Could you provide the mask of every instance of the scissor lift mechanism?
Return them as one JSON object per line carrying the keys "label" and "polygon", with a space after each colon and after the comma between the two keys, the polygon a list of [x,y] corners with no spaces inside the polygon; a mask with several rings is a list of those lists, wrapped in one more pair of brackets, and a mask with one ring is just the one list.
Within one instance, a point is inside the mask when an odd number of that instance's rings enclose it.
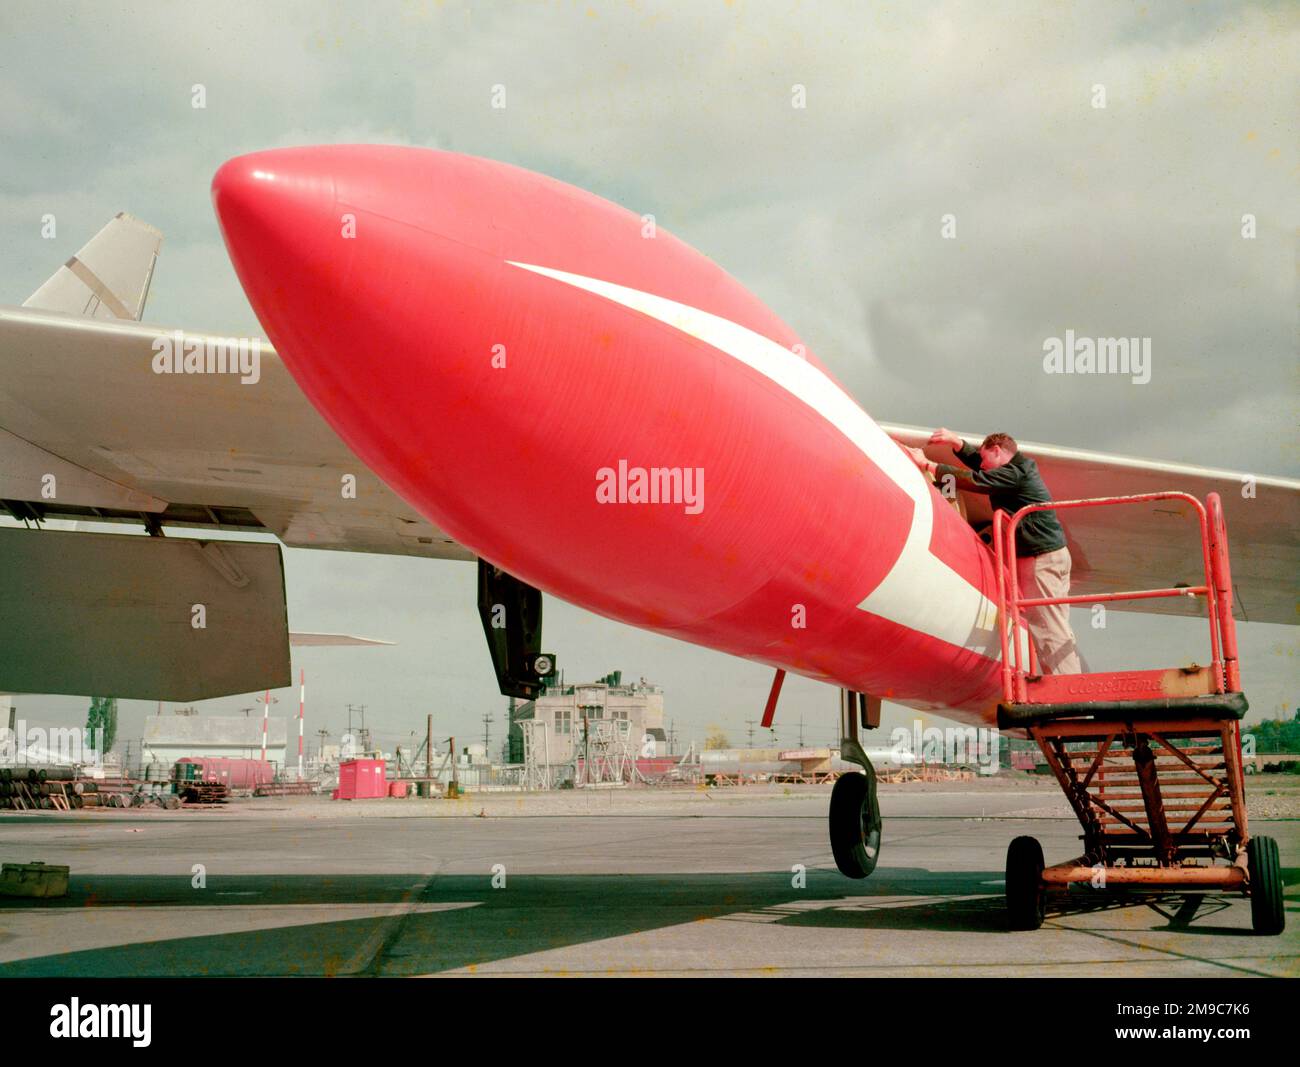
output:
{"label": "scissor lift mechanism", "polygon": [[[1274,935],[1284,928],[1281,869],[1275,840],[1248,835],[1239,721],[1248,707],[1240,683],[1225,520],[1218,494],[1209,494],[1205,505],[1188,493],[1162,492],[1133,496],[1052,502],[994,515],[994,549],[1000,604],[1003,696],[997,719],[1002,730],[1024,730],[1038,745],[1083,827],[1084,854],[1076,859],[1046,868],[1040,844],[1032,837],[1015,838],[1007,852],[1006,899],[1013,929],[1034,929],[1042,924],[1048,894],[1076,883],[1129,892],[1241,892],[1250,896],[1254,931]],[[1205,580],[1198,586],[1052,598],[1022,598],[1018,587],[1015,531],[1023,516],[1038,511],[1148,503],[1164,499],[1190,503],[1199,520]],[[1212,658],[1208,667],[1063,675],[1041,675],[1020,614],[1022,609],[1051,604],[1087,604],[1177,596],[1206,598]]]}

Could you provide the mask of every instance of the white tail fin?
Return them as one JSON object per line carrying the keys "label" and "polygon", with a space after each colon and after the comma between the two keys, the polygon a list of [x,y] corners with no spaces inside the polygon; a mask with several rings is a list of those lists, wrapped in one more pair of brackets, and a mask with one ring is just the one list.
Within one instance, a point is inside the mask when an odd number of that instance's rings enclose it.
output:
{"label": "white tail fin", "polygon": [[143,312],[163,236],[161,231],[126,213],[120,213],[24,302],[23,306],[71,313],[93,318],[139,320]]}

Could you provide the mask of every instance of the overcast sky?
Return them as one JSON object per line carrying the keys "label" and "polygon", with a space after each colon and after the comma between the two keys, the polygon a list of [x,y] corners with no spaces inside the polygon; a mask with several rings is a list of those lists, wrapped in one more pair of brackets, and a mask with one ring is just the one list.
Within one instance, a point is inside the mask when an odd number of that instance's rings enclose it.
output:
{"label": "overcast sky", "polygon": [[[692,3],[422,4],[70,4],[45,2],[0,7],[0,303],[18,304],[118,210],[133,212],[166,232],[146,318],[159,324],[240,334],[261,332],[229,264],[210,205],[209,180],[222,161],[244,151],[298,144],[362,141],[422,145],[481,155],[542,171],[644,213],[724,266],[786,319],[876,419],[975,430],[1005,429],[1024,439],[1292,477],[1299,472],[1296,269],[1299,10],[1294,4]],[[481,738],[483,713],[495,711],[494,745],[505,718],[474,607],[475,569],[467,564],[285,550],[291,627],[364,633],[400,642],[394,649],[305,650],[294,659],[309,675],[308,729],[342,729],[346,703],[368,704],[368,722],[390,748],[434,715],[439,733]],[[545,637],[573,681],[619,669],[664,685],[667,713],[685,739],[719,723],[739,742],[762,709],[768,670],[612,623],[550,599]],[[1065,333],[1152,338],[1152,379],[1146,386],[1107,375],[1072,381],[1067,404],[1041,369],[1043,340]],[[1077,628],[1095,666],[1149,665],[1201,655],[1203,624],[1113,616],[1105,635]],[[1297,645],[1293,628],[1253,624],[1240,631],[1252,718],[1296,707]],[[830,740],[836,693],[796,678],[784,692],[779,739]],[[86,700],[19,696],[18,710],[29,722],[82,722]],[[124,703],[122,737],[137,739],[146,704]],[[43,214],[58,217],[57,240],[40,238]],[[508,87],[507,109],[489,107],[494,84]],[[207,108],[191,108],[193,84],[206,86]],[[204,709],[239,709],[247,697],[204,704]],[[956,216],[956,239],[941,236],[942,216]],[[806,108],[791,107],[794,85],[805,87]],[[1242,239],[1248,213],[1257,236]]]}

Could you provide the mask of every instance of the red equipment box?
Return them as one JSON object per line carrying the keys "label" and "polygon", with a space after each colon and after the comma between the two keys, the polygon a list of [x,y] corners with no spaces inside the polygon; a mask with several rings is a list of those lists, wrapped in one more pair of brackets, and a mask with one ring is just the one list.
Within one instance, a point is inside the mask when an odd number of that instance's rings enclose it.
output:
{"label": "red equipment box", "polygon": [[339,770],[339,786],[334,795],[336,799],[362,799],[384,797],[388,792],[385,761],[381,759],[357,759],[341,763]]}

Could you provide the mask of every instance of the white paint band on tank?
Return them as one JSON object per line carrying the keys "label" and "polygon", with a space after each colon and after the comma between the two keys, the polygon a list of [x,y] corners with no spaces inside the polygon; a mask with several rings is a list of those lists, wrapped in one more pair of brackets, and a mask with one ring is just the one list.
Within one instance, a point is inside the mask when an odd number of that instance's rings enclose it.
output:
{"label": "white paint band on tank", "polygon": [[757,332],[697,308],[625,286],[537,265],[507,260],[509,264],[574,286],[646,315],[714,347],[764,375],[829,422],[913,501],[913,515],[903,549],[884,579],[857,607],[906,628],[995,660],[1001,657],[996,625],[997,607],[983,592],[929,551],[934,522],[934,495],[920,471],[857,403],[817,366]]}

